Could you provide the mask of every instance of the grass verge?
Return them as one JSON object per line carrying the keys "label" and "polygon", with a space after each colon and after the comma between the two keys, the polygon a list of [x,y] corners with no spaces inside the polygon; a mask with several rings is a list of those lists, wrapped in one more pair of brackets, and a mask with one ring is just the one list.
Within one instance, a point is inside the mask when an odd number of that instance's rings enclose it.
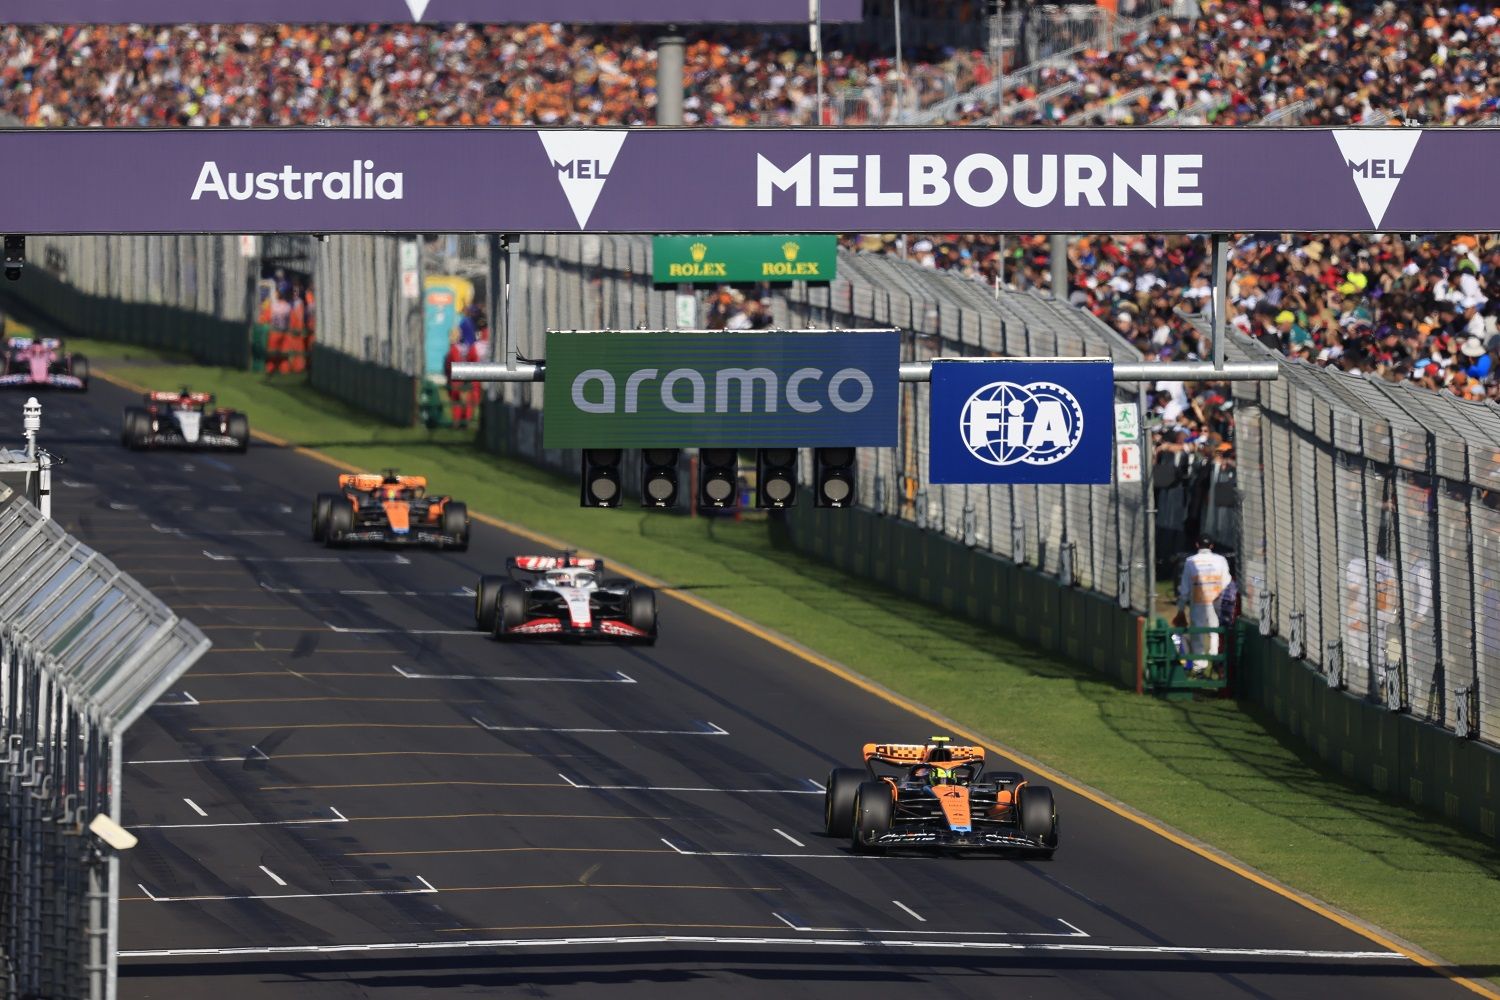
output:
{"label": "grass verge", "polygon": [[255,428],[369,470],[391,465],[429,476],[435,487],[463,498],[471,506],[633,566],[776,631],[975,730],[985,733],[1294,887],[1403,938],[1480,978],[1500,977],[1500,854],[1493,846],[1415,809],[1379,798],[1328,770],[1259,711],[1227,702],[1169,703],[1127,693],[1088,671],[1059,662],[969,623],[928,609],[915,621],[906,599],[774,544],[765,524],[647,514],[635,510],[589,511],[577,507],[575,482],[478,450],[467,432],[387,428],[298,382],[270,382],[256,374],[188,365],[158,353],[114,344],[74,342],[98,368],[156,388],[188,386],[217,393],[222,404],[246,410]]}

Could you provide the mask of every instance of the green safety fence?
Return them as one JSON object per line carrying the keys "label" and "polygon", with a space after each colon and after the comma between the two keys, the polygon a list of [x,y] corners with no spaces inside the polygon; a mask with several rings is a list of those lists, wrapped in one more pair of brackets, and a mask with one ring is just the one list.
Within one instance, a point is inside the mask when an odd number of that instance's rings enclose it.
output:
{"label": "green safety fence", "polygon": [[309,384],[315,389],[398,426],[415,426],[419,412],[418,397],[419,379],[374,363],[358,359],[315,342],[309,366]]}
{"label": "green safety fence", "polygon": [[181,308],[148,303],[123,302],[82,292],[60,281],[41,268],[27,268],[22,280],[0,285],[0,308],[31,325],[72,336],[131,344],[184,354],[201,364],[242,369],[248,368],[251,358],[251,337],[246,323],[207,316]]}
{"label": "green safety fence", "polygon": [[1327,764],[1351,780],[1434,811],[1487,838],[1500,842],[1500,749],[1472,739],[1458,739],[1445,727],[1329,685],[1323,673],[1291,655],[1284,640],[1260,634],[1257,623],[1240,619],[1239,656],[1235,669],[1235,690],[1238,697],[1261,706]]}

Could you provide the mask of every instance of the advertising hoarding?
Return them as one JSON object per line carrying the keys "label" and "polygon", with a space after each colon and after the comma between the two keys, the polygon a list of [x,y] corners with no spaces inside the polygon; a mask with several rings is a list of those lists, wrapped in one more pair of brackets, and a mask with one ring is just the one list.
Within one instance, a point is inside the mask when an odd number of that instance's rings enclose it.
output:
{"label": "advertising hoarding", "polygon": [[800,234],[758,235],[655,236],[652,243],[653,280],[658,283],[700,283],[704,284],[807,281],[830,282],[836,276],[837,238],[831,235]]}

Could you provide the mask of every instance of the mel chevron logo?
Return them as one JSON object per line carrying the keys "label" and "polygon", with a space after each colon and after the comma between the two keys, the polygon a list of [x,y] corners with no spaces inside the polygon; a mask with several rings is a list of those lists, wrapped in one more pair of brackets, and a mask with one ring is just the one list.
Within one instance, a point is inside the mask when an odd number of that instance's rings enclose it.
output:
{"label": "mel chevron logo", "polygon": [[1374,227],[1379,227],[1404,174],[1422,132],[1415,128],[1365,128],[1333,130],[1333,134],[1341,154],[1350,170],[1357,189]]}
{"label": "mel chevron logo", "polygon": [[538,133],[580,229],[585,228],[627,135],[624,130],[602,131],[580,130],[543,130]]}

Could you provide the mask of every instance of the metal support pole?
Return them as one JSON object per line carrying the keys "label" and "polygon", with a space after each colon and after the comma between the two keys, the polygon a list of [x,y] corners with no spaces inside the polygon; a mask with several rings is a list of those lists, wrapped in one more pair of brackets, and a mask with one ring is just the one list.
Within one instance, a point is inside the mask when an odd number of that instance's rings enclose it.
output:
{"label": "metal support pole", "polygon": [[1004,75],[1004,41],[1003,0],[995,0],[995,12],[992,16],[993,49],[995,61],[994,68],[994,84],[995,88],[994,107],[992,114],[992,125],[999,126],[1002,122]]}
{"label": "metal support pole", "polygon": [[499,279],[500,308],[497,320],[503,328],[503,363],[507,371],[515,372],[517,368],[517,334],[512,312],[514,297],[511,291],[514,243],[518,240],[517,234],[504,234],[499,237],[500,258]]}
{"label": "metal support pole", "polygon": [[681,126],[683,122],[684,92],[684,38],[674,33],[660,37],[656,40],[657,52],[657,94],[656,125],[661,126]]}
{"label": "metal support pole", "polygon": [[1213,261],[1212,332],[1212,354],[1214,369],[1224,369],[1225,363],[1228,240],[1226,234],[1215,234],[1211,237]]}
{"label": "metal support pole", "polygon": [[1143,539],[1145,562],[1146,590],[1144,611],[1149,619],[1154,608],[1156,575],[1155,558],[1155,512],[1153,483],[1154,449],[1150,435],[1146,428],[1146,415],[1148,411],[1147,384],[1143,381],[1137,387],[1137,423],[1142,439],[1142,474],[1141,478],[1143,513]]}
{"label": "metal support pole", "polygon": [[1067,255],[1068,245],[1068,237],[1064,234],[1051,234],[1050,239],[1050,263],[1051,289],[1053,298],[1060,302],[1067,302],[1069,293],[1069,264]]}
{"label": "metal support pole", "polygon": [[[505,325],[503,315],[506,277],[502,273],[502,257],[507,255],[502,249],[502,238],[500,234],[491,233],[487,235],[488,261],[487,276],[488,294],[487,310],[490,321],[491,334],[487,361],[492,363],[504,361],[501,339]],[[499,386],[490,386],[485,394],[492,401],[500,395]]]}
{"label": "metal support pole", "polygon": [[906,89],[903,65],[902,38],[902,0],[895,0],[894,4],[895,36],[895,54],[898,90],[897,111],[894,120],[900,122],[906,110]]}
{"label": "metal support pole", "polygon": [[811,23],[816,66],[816,98],[817,126],[824,125],[824,72],[821,0],[810,0],[812,11]]}

